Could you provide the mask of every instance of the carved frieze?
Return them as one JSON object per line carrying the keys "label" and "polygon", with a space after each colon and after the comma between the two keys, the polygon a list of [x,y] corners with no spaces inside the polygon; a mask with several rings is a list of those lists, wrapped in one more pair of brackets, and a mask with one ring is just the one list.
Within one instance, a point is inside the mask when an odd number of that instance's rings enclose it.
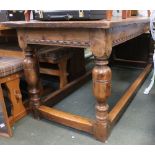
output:
{"label": "carved frieze", "polygon": [[31,44],[37,44],[52,45],[66,46],[75,47],[88,47],[89,46],[89,42],[88,41],[84,41],[70,40],[49,40],[45,39],[45,40],[30,39],[26,41],[28,42],[26,43]]}
{"label": "carved frieze", "polygon": [[111,33],[112,39],[112,45],[115,46],[129,40],[138,36],[148,31],[149,30],[149,26],[148,23],[144,23],[142,24],[132,24],[120,26],[114,27],[110,29],[109,30],[110,35]]}

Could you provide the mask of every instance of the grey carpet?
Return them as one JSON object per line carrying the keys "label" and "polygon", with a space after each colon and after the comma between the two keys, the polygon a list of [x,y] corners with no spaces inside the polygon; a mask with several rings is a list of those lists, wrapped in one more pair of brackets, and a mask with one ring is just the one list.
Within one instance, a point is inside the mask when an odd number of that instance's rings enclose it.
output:
{"label": "grey carpet", "polygon": [[[149,145],[155,144],[155,101],[154,103],[155,95],[155,86],[149,95],[144,95],[143,92],[145,88],[149,83],[151,77],[151,73],[137,94],[128,107],[124,114],[114,127],[108,140],[106,144],[118,145],[119,144],[151,144]],[[96,140],[90,135],[86,133],[78,131],[74,129],[60,125],[56,123],[45,120],[41,120],[39,121],[34,119],[29,115],[21,120],[15,124],[14,129],[14,135],[11,139],[5,138],[0,138],[0,144],[20,144],[31,145],[36,144],[40,145],[49,144],[63,145],[71,144],[82,145],[86,144],[91,145],[102,145],[104,144]],[[82,115],[88,117],[93,118],[95,113],[94,108],[95,99],[92,95],[91,85],[93,84],[89,81],[79,89],[60,102],[56,107],[65,111],[71,112]],[[113,75],[112,86],[113,86],[111,98],[108,101],[111,109],[116,101],[117,101],[124,91],[136,77],[139,74],[140,70],[129,69],[117,68],[113,68]]]}

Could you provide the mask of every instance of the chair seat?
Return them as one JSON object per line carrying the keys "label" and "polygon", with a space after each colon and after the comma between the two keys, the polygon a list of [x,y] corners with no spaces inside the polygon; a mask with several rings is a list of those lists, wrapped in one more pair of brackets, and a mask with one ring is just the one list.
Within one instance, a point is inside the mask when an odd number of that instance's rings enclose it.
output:
{"label": "chair seat", "polygon": [[59,61],[59,60],[64,58],[65,57],[69,58],[70,57],[71,57],[72,52],[69,52],[71,51],[67,49],[69,48],[55,47],[45,47],[43,48],[38,51],[39,53],[39,61],[45,62],[52,61],[54,62]]}
{"label": "chair seat", "polygon": [[12,74],[22,70],[23,68],[23,59],[18,58],[6,57],[0,57],[0,77],[4,77]]}

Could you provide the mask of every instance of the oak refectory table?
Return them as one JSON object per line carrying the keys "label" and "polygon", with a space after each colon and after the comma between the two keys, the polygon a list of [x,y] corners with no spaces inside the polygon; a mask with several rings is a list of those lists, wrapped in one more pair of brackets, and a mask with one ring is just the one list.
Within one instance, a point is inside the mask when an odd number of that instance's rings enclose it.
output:
{"label": "oak refectory table", "polygon": [[[108,65],[108,59],[111,55],[112,47],[127,41],[136,37],[148,31],[149,29],[149,17],[131,17],[133,18],[121,19],[116,18],[110,21],[106,20],[88,21],[33,21],[25,22],[27,21],[5,22],[0,25],[12,28],[16,28],[20,47],[25,53],[24,67],[25,77],[29,86],[30,102],[31,107],[33,111],[35,119],[41,116],[64,125],[68,126],[87,132],[91,134],[97,139],[104,142],[106,141],[109,135],[111,129],[113,125],[118,119],[123,110],[126,106],[129,100],[133,95],[145,78],[151,69],[151,63],[147,65],[142,72],[126,91],[119,101],[116,104],[111,111],[108,111],[108,105],[107,100],[110,96],[111,92],[111,81],[112,73],[110,68]],[[96,110],[96,118],[97,119],[93,120],[69,113],[64,112],[57,109],[45,106],[42,99],[40,95],[39,78],[39,68],[35,53],[35,45],[39,45],[53,45],[67,47],[90,48],[95,58],[95,65],[92,72],[93,89],[93,93],[97,101],[95,106]],[[67,87],[63,89],[67,89],[68,85]]]}

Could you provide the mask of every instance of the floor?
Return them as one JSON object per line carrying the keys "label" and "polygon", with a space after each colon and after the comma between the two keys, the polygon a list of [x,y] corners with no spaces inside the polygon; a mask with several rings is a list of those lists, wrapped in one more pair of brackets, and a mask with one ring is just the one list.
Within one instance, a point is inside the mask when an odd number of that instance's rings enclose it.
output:
{"label": "floor", "polygon": [[[33,119],[31,115],[24,118],[14,125],[14,135],[11,139],[5,138],[0,138],[0,144],[2,145],[4,144],[13,145],[17,144],[22,145],[32,145],[36,144],[41,145],[47,144],[48,145],[103,145],[111,145],[138,144],[142,145],[144,144],[151,145],[155,144],[155,101],[154,103],[155,95],[155,86],[149,95],[144,95],[143,92],[148,85],[152,76],[151,72],[148,77],[142,86],[139,90],[134,99],[133,99],[121,118],[114,127],[108,140],[105,144],[100,142],[96,140],[90,135],[83,132],[78,131],[71,128],[60,125],[56,123],[45,120],[40,120],[40,121]],[[92,84],[91,81],[89,81],[79,89],[73,93],[56,105],[57,108],[62,109],[69,112],[73,112],[77,114],[83,115],[87,117],[93,118],[95,113],[94,108],[95,99],[93,97],[91,88]],[[117,68],[113,68],[112,95],[108,102],[110,106],[110,110],[114,105],[114,104],[119,98],[123,92],[130,84],[142,70],[128,69],[119,68],[115,67]]]}

